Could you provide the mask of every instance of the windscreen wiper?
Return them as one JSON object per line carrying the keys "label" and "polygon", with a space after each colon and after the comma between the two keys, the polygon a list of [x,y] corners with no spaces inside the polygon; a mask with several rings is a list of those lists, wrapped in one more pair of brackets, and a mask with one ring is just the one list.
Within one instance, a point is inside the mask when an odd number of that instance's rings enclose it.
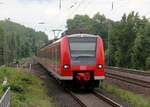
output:
{"label": "windscreen wiper", "polygon": [[77,58],[84,57],[94,57],[94,55],[90,55],[84,54],[82,55],[72,56],[77,59]]}

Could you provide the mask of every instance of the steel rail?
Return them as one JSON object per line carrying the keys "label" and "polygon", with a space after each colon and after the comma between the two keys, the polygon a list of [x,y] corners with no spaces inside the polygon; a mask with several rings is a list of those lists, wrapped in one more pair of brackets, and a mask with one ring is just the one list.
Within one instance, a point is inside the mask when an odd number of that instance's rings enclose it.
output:
{"label": "steel rail", "polygon": [[150,88],[150,82],[141,80],[139,79],[131,78],[126,76],[118,75],[120,74],[116,75],[118,74],[108,73],[107,71],[106,76],[107,77],[119,80],[123,81],[136,85],[148,88]]}
{"label": "steel rail", "polygon": [[[123,106],[119,104],[107,97],[101,93],[100,92],[98,89],[94,89],[92,92],[94,95],[95,96],[99,99],[102,100],[107,103],[113,107],[123,107]],[[80,98],[74,93],[70,91],[69,90],[69,94],[82,106],[80,107],[87,107],[87,106],[84,102],[83,103],[81,99],[80,101]]]}
{"label": "steel rail", "polygon": [[69,91],[70,95],[82,106],[80,107],[87,107],[87,105],[82,102],[73,92]]}
{"label": "steel rail", "polygon": [[124,107],[111,99],[107,97],[103,94],[101,92],[99,89],[94,89],[93,93],[96,95],[94,96],[96,96],[100,99],[101,99],[106,102],[113,106],[114,107]]}
{"label": "steel rail", "polygon": [[150,72],[143,71],[134,69],[122,68],[118,67],[114,67],[106,66],[105,68],[109,70],[110,69],[123,72],[129,73],[133,74],[146,76],[150,76]]}

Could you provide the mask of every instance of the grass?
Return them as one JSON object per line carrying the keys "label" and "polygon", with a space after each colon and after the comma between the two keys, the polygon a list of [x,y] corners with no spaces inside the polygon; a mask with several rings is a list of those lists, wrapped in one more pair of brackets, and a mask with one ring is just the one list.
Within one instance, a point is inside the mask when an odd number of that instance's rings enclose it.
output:
{"label": "grass", "polygon": [[150,99],[146,99],[141,96],[137,95],[134,94],[134,93],[121,89],[120,89],[116,87],[111,85],[107,85],[103,83],[101,83],[100,86],[100,88],[104,89],[108,92],[116,96],[120,97],[125,100],[126,100],[132,104],[133,104],[140,107],[142,106],[143,107],[150,107]]}
{"label": "grass", "polygon": [[[52,99],[47,95],[47,91],[46,87],[43,84],[42,80],[38,79],[39,78],[35,76],[28,72],[24,70],[18,70],[14,68],[6,67],[0,67],[0,98],[2,95],[9,86],[11,87],[11,107],[52,107],[56,105],[52,103]],[[7,85],[3,86],[1,85],[5,77],[9,80],[8,81]]]}

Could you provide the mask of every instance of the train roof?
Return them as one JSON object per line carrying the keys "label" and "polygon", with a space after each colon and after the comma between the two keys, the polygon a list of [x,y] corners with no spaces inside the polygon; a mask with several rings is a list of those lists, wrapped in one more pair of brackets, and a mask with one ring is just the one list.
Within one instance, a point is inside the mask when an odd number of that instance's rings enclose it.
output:
{"label": "train roof", "polygon": [[60,39],[55,39],[50,41],[46,44],[40,48],[40,50],[49,46],[50,45],[60,41],[62,38],[58,38]]}
{"label": "train roof", "polygon": [[[98,37],[98,35],[86,34],[72,34],[70,35],[65,35],[65,36],[70,37]],[[52,40],[48,43],[41,47],[40,50],[47,47],[51,44],[53,44],[59,42],[64,36],[62,37],[58,39]]]}
{"label": "train roof", "polygon": [[62,33],[62,37],[67,35],[78,34],[88,34],[90,32],[88,30],[78,29],[74,29],[70,30],[67,30]]}
{"label": "train roof", "polygon": [[68,37],[97,37],[97,35],[87,34],[73,34],[69,35],[65,35]]}

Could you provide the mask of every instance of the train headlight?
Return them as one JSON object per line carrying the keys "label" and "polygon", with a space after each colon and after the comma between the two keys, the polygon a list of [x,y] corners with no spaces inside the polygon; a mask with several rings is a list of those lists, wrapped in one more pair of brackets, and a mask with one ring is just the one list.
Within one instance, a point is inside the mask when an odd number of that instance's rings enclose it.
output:
{"label": "train headlight", "polygon": [[98,68],[102,68],[103,67],[100,63],[98,66]]}
{"label": "train headlight", "polygon": [[70,66],[65,64],[64,67],[66,69],[70,68],[68,67]]}

